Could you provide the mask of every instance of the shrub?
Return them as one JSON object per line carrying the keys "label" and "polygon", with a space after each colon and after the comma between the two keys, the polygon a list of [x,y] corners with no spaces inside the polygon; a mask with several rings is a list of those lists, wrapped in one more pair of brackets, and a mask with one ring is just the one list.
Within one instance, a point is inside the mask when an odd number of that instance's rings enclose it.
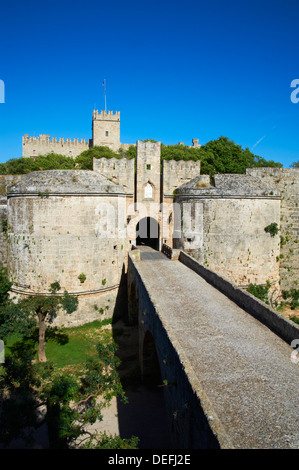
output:
{"label": "shrub", "polygon": [[267,281],[267,285],[265,286],[253,284],[250,284],[247,291],[264,302],[268,304],[269,304],[268,297],[270,285],[269,281]]}
{"label": "shrub", "polygon": [[271,223],[271,224],[265,227],[264,229],[266,233],[270,233],[271,237],[273,237],[278,234],[279,229],[277,223]]}
{"label": "shrub", "polygon": [[86,275],[83,273],[81,273],[78,277],[78,278],[82,284],[84,283],[86,279]]}
{"label": "shrub", "polygon": [[294,288],[293,288],[289,290],[283,290],[282,293],[283,298],[288,301],[289,304],[291,309],[294,310],[298,307],[299,307],[299,290]]}

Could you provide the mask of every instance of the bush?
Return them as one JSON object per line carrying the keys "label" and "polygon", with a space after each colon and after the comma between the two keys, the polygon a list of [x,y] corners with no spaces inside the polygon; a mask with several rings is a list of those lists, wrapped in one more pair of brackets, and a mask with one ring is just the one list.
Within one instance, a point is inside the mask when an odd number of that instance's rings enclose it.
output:
{"label": "bush", "polygon": [[271,224],[265,227],[264,230],[266,233],[270,233],[271,237],[273,237],[278,234],[279,229],[277,223],[271,223]]}
{"label": "bush", "polygon": [[0,163],[0,174],[5,175],[13,175],[26,174],[30,173],[34,171],[51,170],[58,169],[75,169],[75,160],[71,157],[67,157],[63,155],[51,153],[37,157],[35,158],[25,158],[11,159],[4,163]]}
{"label": "bush", "polygon": [[294,288],[287,291],[288,290],[283,290],[282,293],[283,299],[288,301],[286,302],[289,303],[291,309],[294,310],[299,307],[299,290]]}
{"label": "bush", "polygon": [[247,291],[264,302],[268,304],[269,304],[268,297],[270,286],[270,284],[268,280],[266,286],[263,286],[254,284],[250,284]]}

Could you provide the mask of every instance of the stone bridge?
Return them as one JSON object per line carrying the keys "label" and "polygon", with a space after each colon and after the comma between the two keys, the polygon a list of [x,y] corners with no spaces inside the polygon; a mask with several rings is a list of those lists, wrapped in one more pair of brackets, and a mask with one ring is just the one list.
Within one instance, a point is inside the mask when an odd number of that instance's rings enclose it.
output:
{"label": "stone bridge", "polygon": [[132,322],[138,322],[139,332],[140,363],[144,381],[163,387],[165,403],[174,447],[183,449],[212,448],[248,449],[261,448],[299,448],[299,364],[296,357],[297,352],[291,345],[292,340],[299,339],[299,329],[296,324],[286,319],[249,294],[202,266],[184,252],[174,252],[170,249],[163,250],[167,255],[145,246],[141,246],[129,253],[128,279],[129,317]]}

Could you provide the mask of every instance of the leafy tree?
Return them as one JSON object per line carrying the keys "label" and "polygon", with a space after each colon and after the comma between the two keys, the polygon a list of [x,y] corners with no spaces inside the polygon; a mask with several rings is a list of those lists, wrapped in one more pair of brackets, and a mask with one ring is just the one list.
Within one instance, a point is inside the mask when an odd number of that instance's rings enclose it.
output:
{"label": "leafy tree", "polygon": [[35,171],[49,170],[56,169],[75,169],[75,160],[71,157],[67,157],[63,155],[52,153],[47,154],[32,158],[23,158],[11,159],[4,163],[0,163],[0,174],[13,175],[26,174]]}
{"label": "leafy tree", "polygon": [[2,266],[1,268],[0,266],[0,305],[5,305],[8,303],[9,297],[9,292],[12,285],[13,284],[8,278],[6,269]]}
{"label": "leafy tree", "polygon": [[221,136],[216,140],[212,140],[200,148],[199,154],[199,158],[201,161],[201,173],[204,174],[229,173],[237,173],[241,174],[245,173],[246,168],[261,167],[282,167],[282,165],[271,160],[267,161],[261,157],[254,155],[248,148],[242,149],[242,147],[234,143],[234,141],[230,140],[226,137]]}
{"label": "leafy tree", "polygon": [[[0,271],[0,338],[7,340],[13,335],[14,340],[5,359],[5,363],[0,368],[0,391],[1,413],[0,442],[6,446],[14,439],[23,438],[29,447],[33,444],[33,431],[46,423],[51,448],[62,448],[75,447],[116,449],[121,448],[137,448],[137,438],[125,439],[104,433],[92,432],[88,429],[89,425],[102,420],[102,410],[110,404],[112,397],[120,397],[125,400],[124,392],[117,371],[119,360],[115,354],[117,346],[113,341],[107,345],[99,344],[97,350],[99,357],[87,360],[84,373],[80,378],[72,377],[65,373],[55,373],[53,364],[34,361],[36,350],[36,342],[32,339],[36,326],[35,315],[38,309],[43,311],[43,316],[55,312],[60,302],[69,311],[75,308],[74,298],[66,294],[60,299],[54,295],[60,287],[58,282],[51,284],[51,296],[44,298],[37,296],[26,302],[14,302],[9,297],[10,282],[7,277],[6,272],[2,267]],[[46,406],[46,412],[43,416],[37,411]],[[18,320],[21,315],[27,322],[23,323]],[[18,331],[18,340],[15,336]],[[31,317],[27,312],[32,312]]]}
{"label": "leafy tree", "polygon": [[23,311],[27,312],[28,316],[31,318],[36,315],[38,319],[39,338],[38,345],[38,360],[41,362],[46,362],[45,346],[46,342],[45,334],[46,332],[46,320],[52,322],[57,315],[58,310],[62,308],[69,314],[73,313],[77,309],[78,303],[77,297],[72,296],[65,291],[63,296],[58,296],[57,293],[60,289],[60,284],[57,282],[53,282],[50,287],[50,291],[51,295],[47,296],[43,295],[31,295],[19,302],[19,305]]}
{"label": "leafy tree", "polygon": [[56,376],[48,385],[44,391],[47,403],[47,411],[46,420],[48,424],[50,444],[52,448],[62,449],[72,447],[99,448],[118,448],[112,446],[121,445],[125,448],[136,448],[137,442],[136,438],[128,440],[123,440],[118,436],[109,436],[105,433],[92,432],[88,429],[89,425],[102,420],[102,410],[110,404],[112,398],[118,396],[127,401],[117,372],[117,367],[120,362],[116,355],[117,346],[113,341],[105,345],[99,343],[97,348],[98,358],[89,359],[86,363],[86,372],[79,380],[65,374]]}
{"label": "leafy tree", "polygon": [[135,145],[130,145],[126,150],[122,148],[121,147],[118,151],[118,153],[121,158],[125,158],[130,159],[136,158],[137,150]]}
{"label": "leafy tree", "polygon": [[93,158],[121,158],[119,154],[115,152],[108,147],[104,146],[96,146],[82,152],[81,154],[76,157],[75,162],[76,167],[80,169],[87,170],[93,170]]}
{"label": "leafy tree", "polygon": [[[0,442],[7,446],[12,439],[23,438],[28,446],[32,446],[33,442],[32,432],[45,424],[48,432],[49,443],[50,449],[87,448],[100,448],[115,449],[120,448],[137,449],[138,438],[125,439],[96,431],[90,430],[90,426],[103,420],[103,409],[109,406],[113,397],[119,397],[126,403],[126,398],[116,368],[119,364],[119,360],[115,354],[117,346],[113,341],[107,345],[99,344],[97,358],[90,359],[86,362],[82,377],[69,376],[69,374],[55,371],[53,364],[45,363],[37,363],[33,360],[35,352],[34,344],[24,337],[11,348],[0,376],[1,421],[0,434]],[[41,416],[38,412],[43,406],[47,411]]]}
{"label": "leafy tree", "polygon": [[212,175],[218,173],[237,173],[241,174],[245,173],[246,168],[261,167],[282,167],[282,165],[271,160],[267,161],[261,157],[254,155],[248,148],[242,149],[242,147],[226,137],[221,136],[218,139],[209,141],[208,143],[198,148],[195,148],[182,145],[161,145],[161,159],[170,160],[186,160],[201,161],[201,173]]}
{"label": "leafy tree", "polygon": [[3,340],[13,334],[26,334],[32,330],[32,328],[36,327],[36,321],[26,314],[28,313],[23,311],[17,303],[8,295],[12,284],[8,278],[6,269],[2,266],[0,269],[0,339]]}
{"label": "leafy tree", "polygon": [[161,147],[161,159],[164,160],[177,160],[175,161],[183,160],[188,161],[186,160],[191,160],[195,161],[200,160],[200,149],[188,147],[189,146],[177,145],[166,145],[162,144]]}
{"label": "leafy tree", "polygon": [[290,168],[299,168],[299,160],[295,162],[293,162],[290,166]]}

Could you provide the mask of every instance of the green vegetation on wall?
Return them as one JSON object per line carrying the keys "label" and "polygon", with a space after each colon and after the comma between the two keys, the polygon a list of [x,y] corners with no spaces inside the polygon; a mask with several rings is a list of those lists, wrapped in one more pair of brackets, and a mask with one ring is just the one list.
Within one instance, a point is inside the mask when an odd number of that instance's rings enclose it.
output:
{"label": "green vegetation on wall", "polygon": [[[246,168],[261,167],[276,167],[281,168],[282,164],[271,160],[268,161],[261,157],[253,154],[248,148],[243,149],[242,147],[226,137],[222,136],[215,140],[212,140],[198,148],[191,147],[183,145],[167,145],[161,144],[161,160],[186,160],[201,161],[201,174],[232,173],[244,174]],[[131,159],[136,157],[136,147],[132,145],[126,150],[120,148],[117,153],[105,146],[96,146],[84,151],[75,158],[52,153],[45,155],[32,158],[24,158],[12,159],[0,164],[0,173],[5,175],[26,174],[35,171],[57,169],[74,169],[93,170],[93,158],[124,158]],[[296,161],[293,165],[297,165]]]}
{"label": "green vegetation on wall", "polygon": [[247,291],[262,301],[268,304],[269,304],[268,296],[269,294],[270,285],[269,281],[267,281],[267,285],[265,286],[254,284],[251,283],[248,288]]}
{"label": "green vegetation on wall", "polygon": [[270,224],[264,228],[264,230],[266,233],[270,233],[271,237],[273,237],[278,234],[279,229],[277,223],[272,223]]}

